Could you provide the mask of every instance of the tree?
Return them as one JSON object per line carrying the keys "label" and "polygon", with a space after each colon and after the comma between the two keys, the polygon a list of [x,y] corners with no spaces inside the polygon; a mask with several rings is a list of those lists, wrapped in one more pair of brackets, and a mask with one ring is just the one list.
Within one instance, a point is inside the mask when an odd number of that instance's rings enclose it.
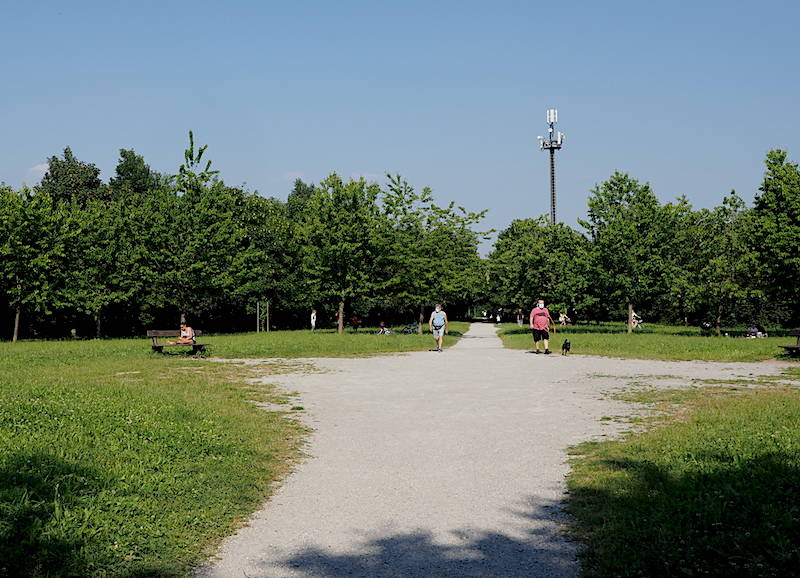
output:
{"label": "tree", "polygon": [[360,298],[366,298],[370,296],[379,279],[376,263],[379,258],[381,232],[385,232],[385,224],[378,209],[377,201],[380,190],[376,184],[368,184],[362,179],[345,183],[338,175],[332,174],[316,187],[313,195],[308,199],[306,212],[298,231],[302,242],[301,257],[303,276],[314,294],[337,305],[338,313],[338,332],[343,334],[345,307]]}
{"label": "tree", "polygon": [[800,170],[798,164],[787,160],[787,152],[780,150],[772,150],[767,155],[764,179],[755,200],[754,217],[757,225],[753,231],[754,249],[759,253],[762,266],[759,272],[761,281],[767,292],[773,318],[796,324],[800,323],[800,311],[796,308],[800,298],[800,254],[797,249],[800,244]]}
{"label": "tree", "polygon": [[702,211],[699,225],[703,233],[702,238],[694,248],[701,264],[696,284],[699,304],[705,313],[712,315],[715,323],[716,334],[720,335],[723,315],[741,307],[747,301],[760,298],[761,292],[755,287],[753,273],[758,269],[758,256],[749,246],[753,230],[752,213],[745,210],[745,202],[733,191],[723,199],[722,205],[711,210]]}
{"label": "tree", "polygon": [[383,213],[387,220],[389,229],[381,239],[384,244],[382,269],[384,282],[381,288],[385,303],[398,309],[407,311],[414,307],[419,307],[419,332],[424,324],[424,307],[439,302],[452,304],[470,302],[482,290],[485,276],[477,248],[480,234],[472,230],[472,226],[480,222],[486,212],[471,213],[452,203],[445,208],[434,204],[431,190],[426,187],[419,193],[398,175],[386,175],[390,183],[381,198]]}
{"label": "tree", "polygon": [[0,273],[0,283],[15,313],[12,341],[18,341],[21,313],[26,308],[34,312],[47,314],[53,308],[63,304],[63,277],[70,273],[70,265],[64,262],[65,247],[70,241],[66,220],[62,207],[54,202],[48,194],[24,189],[18,193],[6,187],[0,187]]}
{"label": "tree", "polygon": [[153,190],[165,184],[166,178],[151,170],[145,162],[143,157],[135,153],[133,149],[120,149],[120,158],[116,167],[116,176],[109,179],[109,187],[115,191],[127,191],[139,194]]}
{"label": "tree", "polygon": [[35,190],[48,195],[56,202],[69,202],[73,199],[82,204],[89,200],[107,198],[107,188],[101,181],[99,177],[100,171],[95,165],[79,161],[72,152],[70,147],[65,147],[62,160],[55,156],[48,158],[48,170]]}
{"label": "tree", "polygon": [[536,299],[542,298],[556,307],[569,310],[569,314],[585,314],[594,304],[595,299],[590,292],[590,275],[587,269],[589,242],[584,236],[563,223],[551,224],[546,217],[514,220],[509,227],[499,234],[494,250],[489,257],[489,268],[494,301],[507,307],[527,309]]}
{"label": "tree", "polygon": [[288,194],[286,205],[286,211],[289,218],[295,221],[301,221],[309,200],[313,195],[315,190],[314,184],[308,184],[298,178],[294,181],[293,190]]}
{"label": "tree", "polygon": [[138,212],[134,209],[139,200],[132,202],[125,195],[111,201],[90,201],[82,206],[74,202],[64,208],[67,212],[71,241],[66,248],[66,257],[72,271],[65,284],[65,299],[76,311],[90,316],[94,320],[96,338],[103,336],[102,324],[104,313],[110,306],[129,303],[142,293],[149,280],[142,267],[145,256],[140,250],[142,239],[136,235]]}
{"label": "tree", "polygon": [[628,332],[632,332],[634,306],[647,302],[663,292],[665,272],[664,254],[669,252],[663,229],[658,225],[661,214],[659,203],[648,184],[641,184],[626,174],[615,172],[609,179],[590,192],[588,220],[579,222],[588,230],[592,243],[593,274],[602,297],[613,304],[627,306]]}
{"label": "tree", "polygon": [[301,283],[298,265],[300,260],[295,225],[286,215],[286,205],[273,198],[266,198],[254,194],[243,196],[242,203],[236,215],[236,220],[245,233],[237,250],[232,265],[235,278],[233,296],[246,308],[254,302],[266,301],[267,305],[278,304],[285,306],[306,306],[310,303]]}
{"label": "tree", "polygon": [[674,203],[668,203],[658,208],[658,216],[651,225],[653,229],[653,238],[661,249],[659,256],[662,268],[664,285],[660,294],[653,295],[651,301],[660,313],[660,318],[671,321],[679,320],[688,326],[688,314],[697,306],[698,271],[704,264],[698,247],[708,241],[707,233],[699,219],[698,213],[693,212],[690,205],[685,197],[681,197]]}
{"label": "tree", "polygon": [[212,161],[208,160],[203,168],[202,160],[207,144],[195,149],[193,133],[189,131],[189,145],[184,154],[185,162],[179,168],[179,172],[173,178],[173,191],[178,196],[175,206],[173,240],[164,254],[168,264],[162,278],[165,293],[169,302],[179,307],[183,319],[188,312],[199,315],[231,300],[231,295],[236,288],[232,265],[245,233],[234,218],[242,203],[242,192],[225,186],[217,177],[219,171],[211,170]]}

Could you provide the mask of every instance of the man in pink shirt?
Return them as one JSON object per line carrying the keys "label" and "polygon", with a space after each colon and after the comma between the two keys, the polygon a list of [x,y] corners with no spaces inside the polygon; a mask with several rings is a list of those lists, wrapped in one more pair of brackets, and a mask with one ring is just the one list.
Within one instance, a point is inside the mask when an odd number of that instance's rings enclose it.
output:
{"label": "man in pink shirt", "polygon": [[543,341],[544,349],[544,354],[550,354],[549,343],[549,326],[553,321],[547,308],[545,308],[543,299],[539,299],[536,307],[533,308],[530,314],[530,327],[533,333],[533,337],[535,346],[535,353],[540,354],[539,344]]}

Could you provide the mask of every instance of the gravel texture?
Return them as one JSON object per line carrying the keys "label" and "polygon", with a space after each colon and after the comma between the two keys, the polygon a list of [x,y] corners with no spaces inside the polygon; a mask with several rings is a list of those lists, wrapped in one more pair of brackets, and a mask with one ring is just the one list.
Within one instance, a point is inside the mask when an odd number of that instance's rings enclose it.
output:
{"label": "gravel texture", "polygon": [[570,577],[579,575],[578,545],[562,537],[560,530],[564,519],[560,506],[565,490],[566,450],[572,444],[617,434],[628,425],[601,417],[630,414],[635,408],[602,395],[631,381],[661,387],[686,386],[695,378],[747,377],[781,372],[780,362],[748,363],[666,362],[578,356],[540,355],[503,348],[492,324],[474,324],[458,344],[443,352],[424,352],[365,358],[311,360],[322,372],[289,374],[276,379],[283,388],[300,393],[297,403],[305,407],[305,422],[313,428],[307,451],[309,455],[244,528],[223,543],[216,560],[197,570],[198,577],[371,577]]}

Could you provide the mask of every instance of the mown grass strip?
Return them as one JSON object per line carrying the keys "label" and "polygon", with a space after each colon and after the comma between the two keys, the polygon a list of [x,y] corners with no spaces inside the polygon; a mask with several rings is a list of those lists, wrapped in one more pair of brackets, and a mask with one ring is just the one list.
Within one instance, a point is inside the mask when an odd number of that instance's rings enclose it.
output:
{"label": "mown grass strip", "polygon": [[[789,359],[778,346],[792,344],[792,338],[776,337],[753,339],[726,337],[702,337],[692,328],[653,325],[629,335],[618,324],[614,326],[571,326],[559,329],[551,338],[551,349],[558,352],[565,338],[571,342],[571,354],[599,355],[611,357],[681,361],[690,360],[719,361],[759,361],[778,358]],[[506,325],[500,335],[506,347],[516,349],[531,349],[533,345],[530,331],[515,325]]]}
{"label": "mown grass strip", "polygon": [[568,510],[574,519],[572,534],[587,545],[583,555],[586,576],[795,576],[800,565],[800,493],[797,488],[800,471],[800,392],[795,388],[772,386],[765,388],[703,388],[652,397],[653,404],[680,401],[682,409],[670,417],[658,416],[658,426],[621,440],[577,445],[569,479]]}
{"label": "mown grass strip", "polygon": [[[434,341],[426,326],[423,335],[396,332],[388,335],[378,335],[374,333],[375,328],[363,328],[356,332],[348,329],[343,335],[336,334],[335,330],[327,329],[312,331],[305,330],[293,331],[272,331],[268,332],[204,336],[202,340],[211,343],[208,354],[228,358],[291,358],[364,356],[398,352],[420,351],[429,349],[434,345]],[[460,336],[468,330],[469,322],[451,322],[448,335],[444,339],[445,347],[454,345]]]}

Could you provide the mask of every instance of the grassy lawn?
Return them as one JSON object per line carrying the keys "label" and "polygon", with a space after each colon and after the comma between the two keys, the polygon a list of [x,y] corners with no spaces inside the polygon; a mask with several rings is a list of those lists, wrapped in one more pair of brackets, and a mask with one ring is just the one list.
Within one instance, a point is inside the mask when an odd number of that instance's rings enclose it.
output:
{"label": "grassy lawn", "polygon": [[[785,358],[779,345],[793,345],[797,339],[790,337],[772,337],[757,339],[714,337],[701,337],[697,328],[649,324],[630,335],[626,334],[623,324],[604,323],[599,325],[576,325],[558,329],[557,334],[551,336],[551,349],[558,352],[564,339],[570,339],[573,354],[599,355],[613,357],[668,360],[760,361],[768,359]],[[505,323],[500,335],[506,347],[527,350],[534,347],[529,329]],[[744,328],[728,330],[732,334],[742,335]]]}
{"label": "grassy lawn", "polygon": [[[179,576],[198,563],[269,495],[272,483],[286,474],[299,450],[304,429],[293,419],[291,402],[267,386],[256,386],[247,379],[288,370],[280,364],[239,365],[192,359],[184,355],[151,354],[148,340],[143,339],[0,343],[0,576]],[[357,334],[336,335],[328,331],[302,331],[236,335],[204,336],[214,356],[230,358],[344,356],[430,349],[433,342],[431,335],[374,335],[362,330]],[[251,400],[285,404],[286,411],[262,411]],[[453,338],[466,330],[467,323],[451,323]]]}
{"label": "grassy lawn", "polygon": [[[434,341],[426,326],[423,335],[396,333],[385,335],[374,335],[375,328],[363,328],[354,333],[349,329],[341,336],[337,335],[333,329],[286,331],[203,336],[202,341],[210,343],[209,355],[229,358],[243,358],[276,357],[288,358],[309,357],[343,357],[426,350],[434,346]],[[450,322],[448,335],[444,341],[445,347],[452,346],[470,325],[466,322]]]}
{"label": "grassy lawn", "polygon": [[[740,576],[779,577],[796,575],[800,564],[800,493],[797,488],[800,475],[800,392],[799,388],[765,384],[759,387],[704,387],[696,389],[632,395],[632,399],[671,407],[671,415],[662,415],[646,432],[630,434],[625,440],[583,444],[573,449],[575,457],[568,480],[568,509],[574,520],[573,535],[588,546],[583,554],[584,568],[588,577],[633,576]],[[676,413],[675,402],[682,406]]]}

